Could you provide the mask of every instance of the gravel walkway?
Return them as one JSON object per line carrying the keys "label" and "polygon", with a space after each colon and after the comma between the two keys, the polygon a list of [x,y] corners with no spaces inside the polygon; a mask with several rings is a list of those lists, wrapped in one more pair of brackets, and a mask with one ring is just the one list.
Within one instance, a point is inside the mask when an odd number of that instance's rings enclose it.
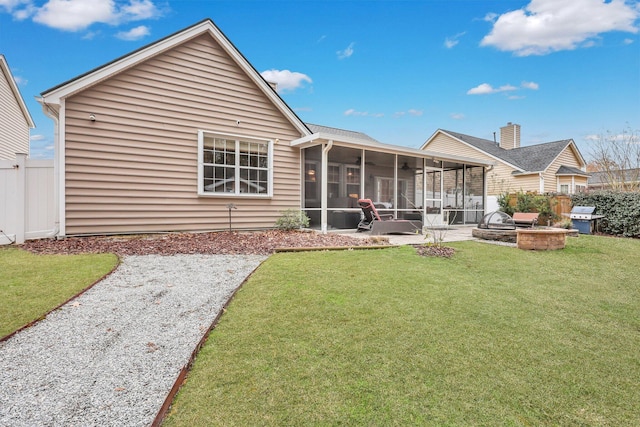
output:
{"label": "gravel walkway", "polygon": [[126,256],[117,270],[78,298],[52,313],[44,320],[0,344],[0,426],[147,426],[152,422],[183,366],[187,363],[195,347],[233,292],[266,257],[259,255],[170,255]]}

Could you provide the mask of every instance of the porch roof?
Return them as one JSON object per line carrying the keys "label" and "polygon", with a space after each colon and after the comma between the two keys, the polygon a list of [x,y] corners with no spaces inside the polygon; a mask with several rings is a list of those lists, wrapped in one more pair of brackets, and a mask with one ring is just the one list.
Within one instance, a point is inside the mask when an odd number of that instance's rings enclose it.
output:
{"label": "porch roof", "polygon": [[459,156],[395,145],[382,143],[374,139],[363,133],[316,125],[306,124],[313,134],[291,141],[291,146],[301,148],[307,148],[319,145],[333,141],[333,144],[346,147],[358,149],[362,149],[385,153],[403,155],[418,158],[426,158],[448,162],[459,163],[489,167],[496,163],[474,158]]}

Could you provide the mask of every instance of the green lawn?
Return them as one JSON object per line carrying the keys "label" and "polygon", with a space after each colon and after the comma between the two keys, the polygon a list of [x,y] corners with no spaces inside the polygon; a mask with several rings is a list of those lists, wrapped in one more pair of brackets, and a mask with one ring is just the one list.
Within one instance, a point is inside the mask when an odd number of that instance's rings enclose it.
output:
{"label": "green lawn", "polygon": [[111,254],[89,255],[37,255],[12,247],[0,248],[0,337],[7,335],[22,326],[41,317],[55,307],[92,284],[115,267],[118,261],[116,256]]}
{"label": "green lawn", "polygon": [[458,250],[452,259],[418,257],[410,247],[380,250],[276,254],[266,261],[242,288],[200,352],[184,387],[174,402],[166,426],[349,425],[385,426],[389,425],[640,426],[640,240],[584,236],[569,239],[565,251],[531,252],[474,242],[449,244]]}

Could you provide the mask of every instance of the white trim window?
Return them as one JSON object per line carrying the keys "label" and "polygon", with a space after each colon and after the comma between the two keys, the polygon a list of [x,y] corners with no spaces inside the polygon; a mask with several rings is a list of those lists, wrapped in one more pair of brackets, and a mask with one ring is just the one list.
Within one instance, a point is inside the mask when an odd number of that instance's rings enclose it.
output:
{"label": "white trim window", "polygon": [[198,195],[205,196],[272,197],[273,158],[273,142],[269,140],[263,140],[250,137],[215,133],[200,130],[198,134]]}

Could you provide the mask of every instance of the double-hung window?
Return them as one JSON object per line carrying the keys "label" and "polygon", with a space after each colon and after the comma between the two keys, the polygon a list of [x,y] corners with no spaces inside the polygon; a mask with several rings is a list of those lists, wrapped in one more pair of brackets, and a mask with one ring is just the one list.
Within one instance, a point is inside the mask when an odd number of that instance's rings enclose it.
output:
{"label": "double-hung window", "polygon": [[198,195],[205,195],[259,197],[270,197],[272,193],[272,167],[273,163],[272,154],[273,149],[271,140],[261,140],[255,138],[221,134],[203,131],[198,131],[199,160],[198,177]]}

